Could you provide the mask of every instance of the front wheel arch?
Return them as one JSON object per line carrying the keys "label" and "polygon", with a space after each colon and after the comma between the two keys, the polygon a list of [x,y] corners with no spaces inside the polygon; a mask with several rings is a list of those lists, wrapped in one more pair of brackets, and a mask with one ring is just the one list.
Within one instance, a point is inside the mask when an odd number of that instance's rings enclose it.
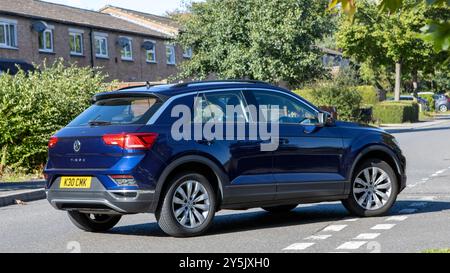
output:
{"label": "front wheel arch", "polygon": [[355,171],[359,165],[364,163],[368,159],[373,158],[381,160],[387,162],[394,171],[396,175],[397,181],[399,188],[401,188],[401,173],[402,173],[400,164],[398,159],[394,152],[386,147],[379,145],[374,145],[366,148],[361,151],[358,155],[354,161],[350,171],[347,175],[349,183],[346,184],[348,185],[345,189],[346,194],[350,193],[350,188],[351,180],[353,176]]}

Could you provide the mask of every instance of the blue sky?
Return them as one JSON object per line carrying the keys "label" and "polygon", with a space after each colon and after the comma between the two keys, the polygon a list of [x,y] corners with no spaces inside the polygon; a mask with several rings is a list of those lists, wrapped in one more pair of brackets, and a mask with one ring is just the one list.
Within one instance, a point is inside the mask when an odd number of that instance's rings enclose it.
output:
{"label": "blue sky", "polygon": [[170,11],[174,10],[178,8],[182,8],[185,4],[191,2],[191,0],[45,0],[43,1],[62,4],[81,8],[93,10],[97,10],[106,5],[112,5],[130,9],[154,14],[163,15],[166,11]]}

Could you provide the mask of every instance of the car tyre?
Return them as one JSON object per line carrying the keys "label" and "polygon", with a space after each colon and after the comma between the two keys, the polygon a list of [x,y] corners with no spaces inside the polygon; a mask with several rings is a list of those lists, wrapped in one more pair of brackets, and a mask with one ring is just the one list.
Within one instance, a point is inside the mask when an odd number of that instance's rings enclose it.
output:
{"label": "car tyre", "polygon": [[438,109],[439,109],[440,112],[447,112],[448,111],[448,107],[444,104],[442,105],[440,105]]}
{"label": "car tyre", "polygon": [[92,214],[82,213],[78,211],[68,211],[69,219],[70,219],[72,223],[80,229],[85,231],[92,232],[104,232],[109,230],[115,226],[120,220],[122,216],[120,215],[96,214]]}
{"label": "car tyre", "polygon": [[297,204],[293,204],[289,205],[280,205],[278,206],[262,207],[263,211],[264,210],[271,213],[279,213],[288,212],[296,208],[297,206]]}
{"label": "car tyre", "polygon": [[189,237],[201,235],[207,231],[211,225],[216,211],[216,193],[206,177],[198,173],[185,173],[177,176],[170,181],[168,189],[164,193],[162,203],[160,207],[155,214],[159,227],[167,234],[176,237]]}
{"label": "car tyre", "polygon": [[[397,178],[393,170],[390,165],[383,161],[378,159],[369,159],[361,164],[357,167],[352,178],[350,193],[348,199],[342,201],[343,205],[351,214],[362,217],[380,216],[386,214],[396,201],[399,189]],[[378,178],[381,179],[381,176],[386,176],[386,179],[381,181],[377,184]],[[373,178],[374,171],[377,175]],[[364,182],[368,185],[363,186]],[[368,171],[368,177],[365,175]],[[367,193],[366,197],[363,195]]]}

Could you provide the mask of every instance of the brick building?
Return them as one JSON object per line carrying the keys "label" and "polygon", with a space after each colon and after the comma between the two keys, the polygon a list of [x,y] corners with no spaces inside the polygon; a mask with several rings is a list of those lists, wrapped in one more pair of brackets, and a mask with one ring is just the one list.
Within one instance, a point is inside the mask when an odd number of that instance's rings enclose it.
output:
{"label": "brick building", "polygon": [[146,19],[142,21],[111,13],[118,12],[120,8],[106,7],[98,12],[34,0],[0,0],[0,61],[33,63],[40,64],[46,60],[48,64],[60,57],[70,63],[75,62],[81,66],[103,67],[104,72],[108,74],[110,80],[117,79],[123,81],[159,81],[164,80],[177,73],[177,64],[190,57],[190,51],[184,51],[178,46],[171,43],[171,38],[176,36],[178,29],[176,24],[169,18],[148,14],[133,15],[138,18],[146,15]]}

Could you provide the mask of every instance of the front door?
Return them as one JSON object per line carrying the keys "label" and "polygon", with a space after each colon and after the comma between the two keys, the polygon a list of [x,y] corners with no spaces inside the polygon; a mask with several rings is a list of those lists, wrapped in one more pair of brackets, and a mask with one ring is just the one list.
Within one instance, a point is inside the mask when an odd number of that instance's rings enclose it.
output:
{"label": "front door", "polygon": [[[292,95],[275,91],[256,90],[251,92],[259,106],[264,105],[268,109],[272,109],[268,118],[271,122],[279,122],[279,146],[273,153],[273,174],[277,184],[277,199],[312,198],[322,196],[330,196],[343,194],[345,180],[342,167],[343,141],[338,127],[329,126],[318,126],[318,111]],[[277,107],[277,114],[273,115],[273,107]]]}

